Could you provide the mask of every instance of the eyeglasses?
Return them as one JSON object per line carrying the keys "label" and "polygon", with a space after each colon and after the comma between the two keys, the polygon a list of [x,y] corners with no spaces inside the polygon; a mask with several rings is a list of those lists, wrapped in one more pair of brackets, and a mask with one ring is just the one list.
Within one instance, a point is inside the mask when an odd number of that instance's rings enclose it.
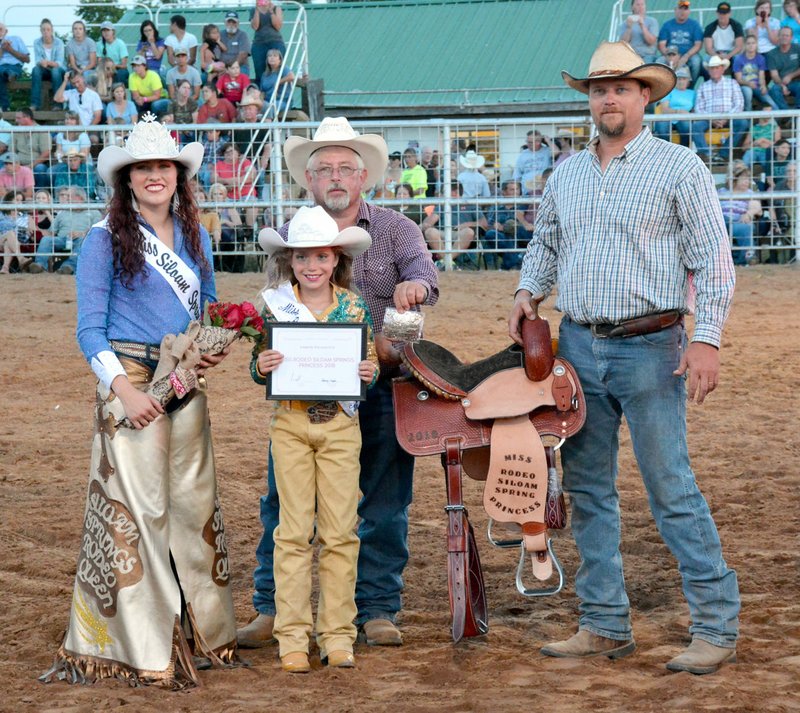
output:
{"label": "eyeglasses", "polygon": [[344,165],[343,166],[335,167],[327,166],[311,171],[312,174],[319,178],[329,179],[333,177],[335,172],[338,171],[339,176],[343,178],[350,178],[356,173],[361,171],[362,169]]}

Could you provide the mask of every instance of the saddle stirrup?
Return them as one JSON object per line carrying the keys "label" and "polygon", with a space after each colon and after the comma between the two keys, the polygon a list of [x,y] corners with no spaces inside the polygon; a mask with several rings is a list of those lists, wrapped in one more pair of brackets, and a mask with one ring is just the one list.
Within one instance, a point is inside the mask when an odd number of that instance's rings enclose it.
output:
{"label": "saddle stirrup", "polygon": [[523,542],[521,537],[510,539],[495,539],[493,532],[493,528],[496,522],[493,518],[489,517],[487,527],[487,540],[495,547],[504,549],[516,547],[520,546]]}
{"label": "saddle stirrup", "polygon": [[562,590],[564,583],[564,572],[559,560],[552,549],[552,538],[547,538],[547,551],[558,575],[558,583],[552,587],[542,588],[530,588],[526,587],[523,581],[523,572],[528,562],[528,553],[525,547],[524,542],[520,544],[520,557],[516,573],[516,586],[518,591],[525,597],[538,597],[556,594]]}

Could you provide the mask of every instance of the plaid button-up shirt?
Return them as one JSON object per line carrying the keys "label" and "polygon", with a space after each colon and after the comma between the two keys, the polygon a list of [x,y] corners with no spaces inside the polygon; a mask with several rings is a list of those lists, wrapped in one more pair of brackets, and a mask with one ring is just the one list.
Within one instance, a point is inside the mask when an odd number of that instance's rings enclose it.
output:
{"label": "plaid button-up shirt", "polygon": [[709,113],[723,113],[742,112],[744,108],[744,97],[737,82],[729,77],[723,76],[719,82],[709,80],[705,81],[697,91],[694,112],[698,114]]}
{"label": "plaid button-up shirt", "polygon": [[647,127],[602,171],[596,151],[597,140],[559,166],[547,182],[538,213],[534,235],[527,249],[518,288],[545,295],[558,282],[557,308],[578,323],[613,323],[674,309],[687,313],[688,274],[693,272],[696,291],[696,314],[693,340],[719,346],[722,329],[730,307],[735,279],[728,236],[712,178],[700,159],[688,149],[653,137]]}

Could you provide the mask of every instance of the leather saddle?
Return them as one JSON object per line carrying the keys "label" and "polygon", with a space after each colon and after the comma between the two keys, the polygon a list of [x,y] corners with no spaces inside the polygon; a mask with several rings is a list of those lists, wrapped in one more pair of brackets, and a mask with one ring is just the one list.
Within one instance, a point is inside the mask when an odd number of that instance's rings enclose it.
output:
{"label": "leather saddle", "polygon": [[[490,519],[490,542],[500,547],[521,546],[516,579],[517,589],[527,597],[558,593],[563,585],[563,572],[553,552],[548,531],[566,526],[566,512],[555,464],[555,452],[562,442],[580,429],[585,419],[585,402],[580,384],[572,365],[554,355],[548,321],[537,316],[536,320],[522,320],[523,347],[515,344],[490,357],[471,364],[462,363],[454,354],[434,342],[423,340],[402,346],[401,356],[412,376],[393,380],[393,390],[397,439],[403,449],[415,456],[441,454],[446,477],[448,525],[448,577],[454,641],[487,633],[488,617],[482,571],[473,532],[461,495],[462,470],[474,479],[485,480],[483,503]],[[519,524],[522,539],[497,541],[491,535],[493,521]],[[523,568],[529,558],[535,578],[544,582],[551,579],[555,565],[559,583],[548,588],[530,589],[523,584]]]}

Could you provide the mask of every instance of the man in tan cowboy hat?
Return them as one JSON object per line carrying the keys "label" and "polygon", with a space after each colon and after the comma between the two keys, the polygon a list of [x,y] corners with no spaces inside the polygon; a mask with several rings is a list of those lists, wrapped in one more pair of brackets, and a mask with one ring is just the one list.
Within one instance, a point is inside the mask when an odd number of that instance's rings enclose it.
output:
{"label": "man in tan cowboy hat", "polygon": [[[737,82],[724,74],[731,62],[715,55],[704,64],[710,77],[697,91],[693,113],[701,114],[712,113],[738,113],[744,110],[744,97]],[[732,119],[731,124],[731,135],[720,144],[720,149],[729,151],[736,147],[749,129],[749,119]],[[698,155],[711,156],[705,135],[709,128],[709,120],[697,120],[692,122],[692,136]],[[710,124],[715,128],[725,128],[729,122],[724,119],[715,119]]]}
{"label": "man in tan cowboy hat", "polygon": [[[535,317],[532,303],[541,301],[558,284],[557,309],[564,313],[559,330],[559,355],[575,365],[587,399],[587,419],[583,430],[561,447],[565,486],[572,503],[572,529],[581,559],[575,584],[580,603],[579,631],[569,639],[544,646],[542,654],[558,657],[624,657],[635,650],[622,566],[619,494],[616,485],[620,422],[624,415],[656,525],[678,564],[691,616],[691,646],[666,664],[669,670],[710,673],[735,658],[740,603],[736,574],[725,565],[715,524],[690,467],[686,438],[686,397],[701,404],[719,380],[719,344],[733,293],[734,275],[727,233],[712,177],[702,161],[688,149],[654,137],[642,123],[646,105],[665,96],[676,82],[671,68],[644,63],[628,44],[603,42],[592,57],[587,78],[561,73],[568,85],[589,96],[589,108],[599,134],[586,148],[556,168],[545,186],[533,236],[524,259],[509,326],[510,335],[521,344],[520,320]],[[696,288],[695,328],[688,347],[683,323],[690,272]]]}
{"label": "man in tan cowboy hat", "polygon": [[[362,498],[358,508],[360,545],[356,591],[357,619],[362,638],[370,645],[399,645],[403,641],[394,619],[401,608],[402,574],[408,558],[408,508],[411,502],[414,459],[401,449],[395,437],[391,379],[398,374],[399,356],[382,333],[385,310],[391,306],[403,311],[425,304],[433,305],[438,298],[437,273],[418,226],[398,212],[363,202],[360,195],[383,177],[388,161],[388,149],[381,135],[356,133],[344,117],[324,118],[311,140],[292,135],[283,146],[288,173],[336,220],[340,230],[353,226],[365,228],[373,240],[370,248],[353,260],[353,278],[372,313],[381,376],[359,408],[362,437],[360,487]],[[278,522],[279,502],[270,458],[267,495],[261,498],[261,516],[264,532],[256,554],[254,606],[259,615],[236,633],[240,646],[261,647],[272,641],[275,610],[275,588],[273,572],[273,532]],[[285,224],[280,231],[285,240],[289,230]]]}

